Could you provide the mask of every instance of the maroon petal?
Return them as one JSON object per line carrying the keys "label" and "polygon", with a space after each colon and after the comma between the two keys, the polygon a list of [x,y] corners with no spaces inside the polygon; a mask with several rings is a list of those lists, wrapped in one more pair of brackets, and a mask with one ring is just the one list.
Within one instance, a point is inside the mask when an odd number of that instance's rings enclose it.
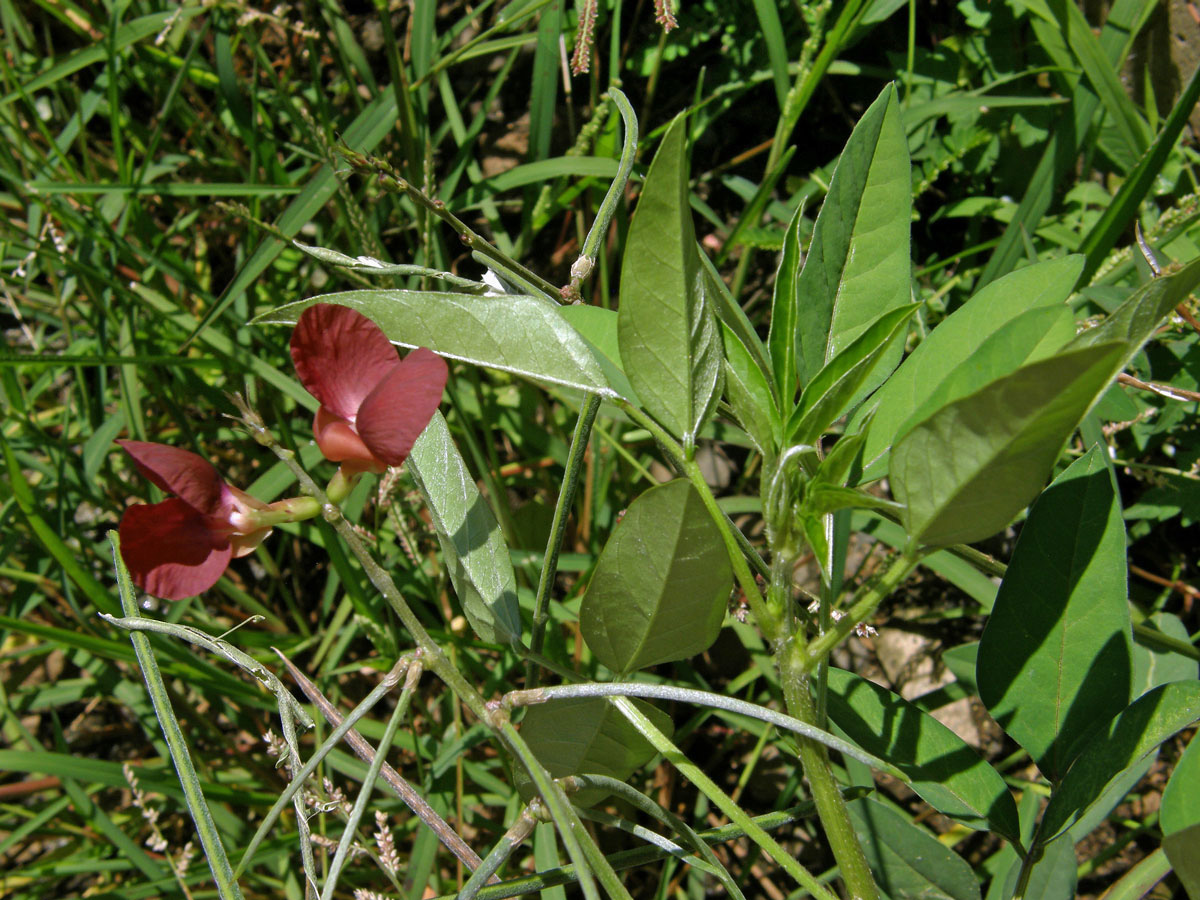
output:
{"label": "maroon petal", "polygon": [[376,458],[392,466],[399,466],[408,455],[413,445],[436,411],[440,403],[448,372],[447,366],[443,359],[427,348],[417,348],[368,395],[361,405],[355,427],[362,440]]}
{"label": "maroon petal", "polygon": [[330,304],[316,304],[303,311],[291,338],[291,353],[298,376],[306,389],[323,405],[340,417],[353,421],[363,400],[380,381],[398,365],[397,353],[380,328],[367,317],[348,307]]}
{"label": "maroon petal", "polygon": [[351,425],[342,418],[335,415],[322,405],[315,416],[313,429],[316,442],[325,458],[334,462],[352,461],[362,463],[361,471],[369,470],[380,472],[386,470],[386,465],[375,458]]}
{"label": "maroon petal", "polygon": [[119,527],[122,556],[136,585],[151,595],[168,600],[181,600],[204,592],[215,584],[230,563],[232,551],[228,538],[213,532],[210,519],[181,499],[172,498],[157,504],[132,506],[126,510]]}
{"label": "maroon petal", "polygon": [[202,457],[189,451],[163,444],[136,441],[120,440],[118,444],[132,457],[143,475],[163,490],[176,495],[196,510],[209,515],[222,516],[227,510],[226,485],[216,468]]}

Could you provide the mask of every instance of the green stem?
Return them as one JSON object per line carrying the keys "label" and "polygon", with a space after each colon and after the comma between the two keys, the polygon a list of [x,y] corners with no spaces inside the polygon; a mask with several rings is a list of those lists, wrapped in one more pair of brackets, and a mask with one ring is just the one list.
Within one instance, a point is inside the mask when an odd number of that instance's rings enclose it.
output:
{"label": "green stem", "polygon": [[804,674],[808,673],[848,636],[862,622],[874,612],[880,602],[905,580],[919,562],[920,553],[905,553],[896,557],[882,575],[861,589],[845,615],[828,631],[820,635],[810,643],[805,654]]}
{"label": "green stem", "polygon": [[342,870],[354,841],[358,826],[366,809],[375,783],[390,749],[400,722],[407,713],[417,683],[423,670],[419,662],[408,667],[407,678],[399,700],[387,724],[379,745],[370,764],[355,802],[347,821],[330,867],[321,896],[321,900],[332,900]]}
{"label": "green stem", "polygon": [[[878,900],[879,893],[861,845],[853,828],[845,802],[831,768],[827,752],[823,745],[809,738],[800,737],[798,741],[800,758],[818,814],[847,889],[854,900]],[[802,721],[813,722],[816,718],[816,708],[804,669],[805,659],[798,647],[791,646],[778,656],[785,701],[792,714]]]}
{"label": "green stem", "polygon": [[[589,442],[591,432],[601,401],[599,394],[589,394],[577,420],[568,454],[562,487],[557,500],[539,580],[534,608],[530,645],[531,653],[542,654],[546,627],[549,618],[549,600],[557,572],[557,564],[579,480],[579,475]],[[527,660],[526,681],[529,687],[537,687],[538,673],[532,660]]]}
{"label": "green stem", "polygon": [[[239,900],[243,898],[206,801],[185,740],[174,713],[148,637],[139,631],[133,631],[130,636],[154,709],[176,769],[187,805],[222,900]],[[119,537],[117,531],[108,531],[116,569],[121,606],[127,618],[138,618],[139,614],[133,585],[120,553]]]}
{"label": "green stem", "polygon": [[[622,713],[661,754],[686,777],[733,822],[743,828],[748,837],[773,858],[777,864],[818,900],[836,900],[835,896],[745,813],[722,789],[697,766],[665,735],[626,698],[617,698],[612,701]],[[871,894],[868,900],[875,900],[878,894]]]}

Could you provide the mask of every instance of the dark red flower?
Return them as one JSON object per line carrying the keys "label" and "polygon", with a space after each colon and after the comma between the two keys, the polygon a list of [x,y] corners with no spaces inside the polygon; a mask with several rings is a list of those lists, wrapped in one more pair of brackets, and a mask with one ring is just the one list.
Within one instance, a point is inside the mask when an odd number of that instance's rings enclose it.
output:
{"label": "dark red flower", "polygon": [[314,421],[314,437],[327,460],[344,463],[343,470],[382,472],[388,467],[401,465],[440,404],[448,372],[446,363],[432,351],[420,347],[400,361],[395,348],[375,323],[351,308],[331,304],[316,304],[303,311],[291,338],[291,354],[301,383],[321,404]]}
{"label": "dark red flower", "polygon": [[142,474],[161,489],[176,495],[157,504],[128,507],[118,528],[122,555],[135,584],[148,593],[167,600],[180,600],[203,592],[215,584],[232,559],[248,554],[269,534],[271,527],[267,520],[280,521],[280,516],[271,514],[272,507],[227,484],[212,464],[192,452],[161,444],[126,440],[117,442],[133,459]]}

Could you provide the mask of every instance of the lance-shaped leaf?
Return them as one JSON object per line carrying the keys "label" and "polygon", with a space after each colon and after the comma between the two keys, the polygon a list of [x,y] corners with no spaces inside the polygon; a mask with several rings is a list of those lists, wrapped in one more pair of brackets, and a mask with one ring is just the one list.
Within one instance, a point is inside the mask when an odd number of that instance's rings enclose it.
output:
{"label": "lance-shaped leaf", "polygon": [[777,392],[786,409],[795,398],[798,374],[798,321],[801,299],[797,288],[804,257],[800,245],[800,227],[804,212],[801,207],[795,213],[785,233],[783,248],[776,272],[767,345],[774,371]]}
{"label": "lance-shaped leaf", "polygon": [[1030,753],[1047,779],[1057,783],[1080,750],[1088,733],[1124,709],[1130,699],[1131,631],[1126,582],[1126,539],[1120,504],[1101,447],[1095,447],[1065,470],[1037,499],[1024,525],[979,645],[976,674],[980,697],[1003,729]]}
{"label": "lance-shaped leaf", "polygon": [[374,320],[392,342],[408,347],[426,346],[443,356],[512,373],[539,380],[612,396],[614,392],[590,347],[549,302],[531,296],[511,295],[491,297],[454,293],[396,290],[365,290],[331,294],[292,303],[258,316],[254,321],[261,324],[294,324],[306,308],[314,303],[334,303],[355,309]]}
{"label": "lance-shaped leaf", "polygon": [[766,459],[773,459],[779,442],[782,425],[769,382],[763,372],[755,363],[751,353],[722,321],[726,359],[725,394],[736,419]]}
{"label": "lance-shaped leaf", "polygon": [[689,204],[685,122],[681,116],[668,129],[648,172],[629,231],[621,271],[618,322],[620,354],[624,369],[645,410],[690,446],[716,404],[722,388],[723,358],[720,332],[709,294],[711,288],[699,256]]}
{"label": "lance-shaped leaf", "polygon": [[847,804],[853,826],[861,842],[869,864],[879,883],[886,887],[889,897],[922,898],[926,900],[980,900],[979,884],[970,867],[964,860],[930,833],[883,804],[870,798],[864,798]]}
{"label": "lance-shaped leaf", "polygon": [[863,749],[888,759],[912,779],[911,788],[934,808],[974,829],[992,830],[1009,840],[1019,840],[1019,826],[1016,805],[1001,776],[953,731],[899,696],[848,671],[831,667],[828,671],[828,710],[830,719]]}
{"label": "lance-shaped leaf", "polygon": [[[840,157],[816,223],[810,248],[790,300],[795,308],[797,368],[802,386],[807,385],[821,369],[883,314],[911,303],[910,227],[911,221],[911,178],[907,142],[894,86],[889,85],[861,118]],[[903,348],[897,344],[873,376],[873,385],[880,384],[899,359]],[[787,384],[781,384],[781,397],[792,397]]]}
{"label": "lance-shaped leaf", "polygon": [[1125,343],[1110,343],[1068,351],[1027,365],[942,408],[909,431],[896,445],[890,462],[893,493],[907,507],[903,521],[911,540],[920,544],[939,546],[983,540],[1005,527],[1042,489],[1057,457],[1084,414],[1115,375],[1126,352]]}
{"label": "lance-shaped leaf", "polygon": [[694,487],[682,478],[647,490],[632,503],[602,551],[580,610],[580,625],[585,640],[600,662],[619,675],[664,662],[685,659],[704,651],[715,641],[721,627],[732,584],[732,570],[722,538]]}
{"label": "lance-shaped leaf", "polygon": [[1166,739],[1200,719],[1200,681],[1168,683],[1149,691],[1109,722],[1100,735],[1092,737],[1087,748],[1076,760],[1054,793],[1044,813],[1039,838],[1044,842],[1052,839],[1073,824],[1083,810],[1104,793],[1106,787],[1159,746]]}
{"label": "lance-shaped leaf", "polygon": [[[935,327],[853,419],[852,429],[872,410],[876,411],[863,448],[864,481],[885,475],[884,457],[894,442],[908,427],[926,417],[918,411],[924,408],[928,412],[983,386],[992,377],[999,377],[1027,361],[1050,355],[1075,336],[1073,318],[1065,304],[1084,262],[1079,255],[1030,265],[988,285]],[[1011,333],[996,342],[997,350],[1004,348],[1006,369],[971,384],[959,382],[960,395],[944,395],[937,407],[928,407],[929,399],[959,366],[972,373],[979,371],[972,363],[989,338],[1002,332],[1007,324],[1022,316],[1027,316],[1029,330]]]}
{"label": "lance-shaped leaf", "polygon": [[907,320],[916,312],[917,304],[908,304],[883,315],[824,366],[806,386],[787,428],[788,442],[813,445],[873,380],[883,360],[892,353],[893,346],[906,329]]}
{"label": "lance-shaped leaf", "polygon": [[414,445],[407,462],[427,505],[443,551],[444,561],[464,613],[476,634],[484,641],[504,644],[520,642],[521,626],[514,573],[509,552],[493,513],[480,493],[451,437],[445,420],[439,411]]}
{"label": "lance-shaped leaf", "polygon": [[[605,698],[572,698],[531,706],[520,726],[521,736],[553,778],[575,775],[603,775],[623,781],[652,758],[656,751],[615,706]],[[636,699],[631,701],[668,737],[674,734],[673,722],[667,714],[650,704]],[[572,803],[586,807],[596,804],[607,795],[603,790],[583,790],[572,797]],[[520,767],[515,769],[517,787],[523,798],[528,799],[534,795],[533,785]]]}

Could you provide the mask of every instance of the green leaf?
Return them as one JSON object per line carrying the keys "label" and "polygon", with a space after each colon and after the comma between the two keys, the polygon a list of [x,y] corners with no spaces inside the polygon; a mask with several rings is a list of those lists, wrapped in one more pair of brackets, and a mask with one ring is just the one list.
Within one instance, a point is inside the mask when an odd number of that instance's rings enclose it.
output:
{"label": "green leaf", "polygon": [[[1078,255],[1025,267],[985,287],[933,329],[854,418],[851,427],[856,427],[872,409],[876,412],[863,449],[864,481],[884,475],[883,461],[897,437],[923,417],[913,417],[920,407],[924,409],[929,397],[959,366],[968,366],[988,337],[1001,331],[1006,324],[1032,310],[1043,310],[1037,318],[1046,334],[1061,338],[1055,351],[1074,336],[1073,321],[1064,303],[1077,280],[1083,261]],[[1025,362],[1033,349],[1023,340],[1006,342],[1014,356],[1013,368]],[[984,384],[982,380],[968,393]]]}
{"label": "green leaf", "polygon": [[[1180,758],[1163,793],[1159,815],[1159,825],[1164,835],[1176,833],[1200,824],[1200,739],[1193,735],[1186,750]],[[1200,852],[1200,843],[1195,848]]]}
{"label": "green leaf", "polygon": [[[552,777],[561,778],[573,775],[602,775],[625,781],[638,769],[654,757],[656,750],[606,698],[574,698],[553,701],[529,707],[520,727],[522,737]],[[667,714],[651,704],[636,699],[631,701],[662,731],[670,737],[674,732],[673,722]],[[573,795],[572,802],[583,807],[595,805],[608,795],[602,789],[589,789]],[[517,790],[526,801],[537,793],[521,768],[515,769]]]}
{"label": "green leaf", "polygon": [[980,642],[976,674],[980,697],[1001,727],[1029,752],[1046,778],[1057,783],[1081,749],[1087,734],[1125,708],[1131,696],[1131,629],[1126,586],[1126,540],[1119,500],[1101,447],[1095,447],[1065,470],[1038,498],[1025,522]]}
{"label": "green leaf", "polygon": [[722,321],[726,359],[725,394],[736,419],[764,457],[771,458],[777,451],[782,425],[770,385],[762,371],[755,363],[750,353]]}
{"label": "green leaf", "polygon": [[710,287],[699,256],[688,198],[685,120],[680,116],[668,129],[649,169],[630,228],[622,264],[618,318],[620,353],[624,369],[646,410],[689,447],[711,413],[722,390],[723,356],[720,332],[708,292]]}
{"label": "green leaf", "polygon": [[911,788],[937,810],[976,830],[993,830],[1008,840],[1019,841],[1019,825],[1015,803],[1000,775],[950,729],[895,694],[852,673],[832,667],[828,670],[828,708],[830,719],[863,749],[889,760],[912,779]]}
{"label": "green leaf", "polygon": [[778,395],[784,405],[790,405],[796,394],[798,373],[798,320],[801,303],[798,284],[804,257],[800,245],[800,230],[803,218],[803,208],[798,208],[785,233],[782,254],[776,271],[767,344],[773,368]]}
{"label": "green leaf", "polygon": [[894,900],[980,900],[979,884],[970,867],[961,857],[931,834],[883,804],[868,797],[847,804],[852,823],[861,843],[869,865],[881,889]]}
{"label": "green leaf", "polygon": [[611,396],[615,395],[592,351],[552,305],[541,299],[522,295],[491,297],[454,293],[396,290],[364,290],[324,295],[289,304],[256,317],[255,324],[295,324],[303,310],[314,303],[333,303],[353,308],[372,319],[392,341],[406,347],[425,346],[446,357],[505,371],[535,379]]}
{"label": "green leaf", "polygon": [[[1163,851],[1190,898],[1200,897],[1200,823],[1186,829],[1167,835],[1163,842]],[[1146,893],[1135,895],[1140,898],[1150,893],[1148,888]]]}
{"label": "green leaf", "polygon": [[719,531],[709,516],[697,491],[685,480],[680,479],[648,489],[632,503],[603,549],[580,609],[580,624],[585,641],[601,663],[619,675],[660,663],[688,658],[709,648],[719,633],[732,584],[732,569]]}
{"label": "green leaf", "polygon": [[1042,488],[1057,456],[1085,413],[1118,370],[1127,348],[1124,343],[1111,343],[1069,351],[1027,365],[946,406],[913,428],[896,444],[891,461],[891,481],[896,498],[908,507],[903,522],[913,542],[937,546],[981,540],[1004,528]]}
{"label": "green leaf", "polygon": [[875,377],[883,359],[893,355],[894,349],[902,345],[900,338],[906,330],[906,323],[919,307],[915,303],[884,314],[825,365],[806,386],[786,429],[789,443],[815,445],[822,435],[846,410],[868,385],[880,381]]}
{"label": "green leaf", "polygon": [[[883,314],[911,303],[910,227],[911,217],[911,178],[907,142],[894,86],[888,85],[863,116],[855,128],[837,164],[827,196],[816,221],[809,252],[790,299],[796,306],[797,367],[802,385],[807,385],[819,371]],[[897,345],[893,364],[898,361],[903,348]],[[785,383],[781,397],[791,396]]]}
{"label": "green leaf", "polygon": [[1107,725],[1100,735],[1094,735],[1088,747],[1075,762],[1053,794],[1044,814],[1040,834],[1048,841],[1072,825],[1079,815],[1094,799],[1102,794],[1106,786],[1176,733],[1200,719],[1200,681],[1170,683],[1157,687],[1138,699]]}
{"label": "green leaf", "polygon": [[1200,283],[1200,259],[1197,259],[1175,274],[1154,279],[1139,289],[1098,325],[1079,334],[1065,349],[1090,346],[1117,340],[1124,341],[1129,345],[1121,366],[1126,366],[1143,344],[1153,336],[1164,320]]}
{"label": "green leaf", "polygon": [[444,418],[438,411],[417,441],[407,462],[427,505],[443,551],[445,564],[465,614],[476,634],[484,641],[503,644],[518,643],[522,634],[514,571],[508,549],[495,518],[475,483],[451,437]]}

